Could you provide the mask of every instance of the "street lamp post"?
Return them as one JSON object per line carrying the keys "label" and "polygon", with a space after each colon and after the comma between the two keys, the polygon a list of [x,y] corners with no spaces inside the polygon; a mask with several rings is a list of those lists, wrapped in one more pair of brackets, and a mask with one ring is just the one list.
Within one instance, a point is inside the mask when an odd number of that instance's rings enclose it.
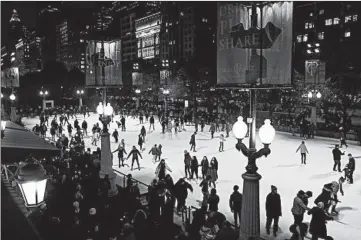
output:
{"label": "street lamp post", "polygon": [[138,87],[135,91],[136,95],[137,95],[136,104],[136,108],[137,110],[140,106],[140,95],[141,91]]}
{"label": "street lamp post", "polygon": [[30,163],[20,167],[17,171],[17,177],[16,181],[20,189],[25,202],[25,207],[37,207],[44,204],[46,188],[47,183],[47,179],[44,168],[40,164]]}
{"label": "street lamp post", "polygon": [[76,91],[77,95],[79,98],[79,111],[81,109],[83,105],[82,99],[83,93],[84,95],[84,91],[85,90],[81,89]]}
{"label": "street lamp post", "polygon": [[116,196],[118,193],[118,191],[115,183],[116,175],[113,170],[112,165],[113,167],[113,159],[110,146],[110,134],[108,128],[108,124],[110,123],[112,114],[113,114],[113,109],[108,102],[106,106],[100,102],[97,108],[97,112],[100,116],[99,119],[103,125],[103,129],[101,135],[101,169],[99,174],[102,179],[107,175],[109,179],[111,186],[108,190],[108,197]]}
{"label": "street lamp post", "polygon": [[42,103],[43,107],[42,105],[43,109],[44,112],[46,108],[45,98],[46,100],[46,98],[49,94],[50,93],[46,90],[40,90],[40,91],[39,93],[42,98],[43,98]]}
{"label": "street lamp post", "polygon": [[164,89],[163,91],[164,97],[165,110],[165,114],[167,117],[168,113],[167,115],[168,111],[168,96],[170,92],[169,89]]}
{"label": "street lamp post", "polygon": [[16,108],[14,104],[14,102],[16,99],[16,97],[14,93],[10,93],[12,94],[9,97],[9,98],[11,101],[11,105],[10,110],[11,108],[10,117],[10,118],[12,122],[16,122]]}
{"label": "street lamp post", "polygon": [[[260,216],[259,193],[259,181],[262,177],[257,172],[258,168],[256,164],[257,159],[263,156],[267,157],[271,152],[269,147],[275,135],[275,130],[271,125],[269,119],[266,119],[264,124],[259,131],[259,136],[264,146],[263,148],[257,151],[255,144],[256,126],[255,118],[250,119],[250,131],[249,148],[241,141],[246,135],[248,130],[246,125],[243,121],[243,117],[238,117],[237,121],[233,126],[233,132],[238,141],[235,148],[248,158],[248,163],[246,167],[246,172],[241,176],[244,180],[243,187],[243,197],[241,215],[242,217],[240,225],[240,240],[247,240],[251,238],[259,240],[260,234]],[[251,108],[255,106],[255,104],[251,104]]]}

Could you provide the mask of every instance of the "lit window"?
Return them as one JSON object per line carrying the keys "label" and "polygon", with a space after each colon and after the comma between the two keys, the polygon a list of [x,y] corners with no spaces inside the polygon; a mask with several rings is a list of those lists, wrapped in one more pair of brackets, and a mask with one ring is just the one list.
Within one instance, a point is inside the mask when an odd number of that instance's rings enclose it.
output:
{"label": "lit window", "polygon": [[338,18],[334,18],[333,21],[334,25],[340,24],[339,23],[340,19]]}
{"label": "lit window", "polygon": [[306,21],[305,25],[305,29],[308,29],[308,23]]}
{"label": "lit window", "polygon": [[307,42],[308,40],[308,34],[305,34],[303,37],[303,42]]}
{"label": "lit window", "polygon": [[348,30],[346,31],[344,36],[346,37],[350,37],[351,36],[351,32]]}
{"label": "lit window", "polygon": [[168,22],[166,22],[165,25],[168,26]]}
{"label": "lit window", "polygon": [[324,38],[324,32],[320,32],[319,34],[318,32],[318,38],[319,40],[323,40]]}
{"label": "lit window", "polygon": [[305,25],[305,29],[312,29],[314,26],[315,25],[311,22],[306,22]]}
{"label": "lit window", "polygon": [[302,42],[302,35],[298,35],[297,38],[297,42]]}
{"label": "lit window", "polygon": [[168,33],[168,29],[166,29],[166,33]]}
{"label": "lit window", "polygon": [[327,26],[332,25],[332,19],[326,19],[325,22],[326,27]]}
{"label": "lit window", "polygon": [[172,26],[172,23],[169,23],[169,26]]}
{"label": "lit window", "polygon": [[81,65],[81,69],[84,69],[86,67],[83,65]]}
{"label": "lit window", "polygon": [[352,21],[352,17],[350,14],[349,16],[345,16],[345,23],[348,23],[346,22]]}
{"label": "lit window", "polygon": [[356,14],[357,15],[353,15],[353,21],[356,22],[357,22],[358,18],[358,15]]}
{"label": "lit window", "polygon": [[310,14],[311,18],[313,15],[312,11]]}
{"label": "lit window", "polygon": [[80,39],[80,42],[83,43],[85,41],[82,39]]}
{"label": "lit window", "polygon": [[319,15],[323,15],[324,13],[324,9],[320,9],[322,10],[319,10]]}

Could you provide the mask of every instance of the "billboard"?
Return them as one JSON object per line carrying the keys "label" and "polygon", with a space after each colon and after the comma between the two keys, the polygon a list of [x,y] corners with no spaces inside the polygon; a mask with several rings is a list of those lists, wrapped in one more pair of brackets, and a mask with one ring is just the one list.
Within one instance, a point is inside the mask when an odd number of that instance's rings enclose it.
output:
{"label": "billboard", "polygon": [[305,83],[308,84],[324,84],[325,82],[325,77],[326,67],[325,62],[323,62],[319,60],[306,60],[305,63]]}
{"label": "billboard", "polygon": [[143,85],[143,73],[136,72],[132,72],[132,84],[133,86],[137,86],[139,87]]}
{"label": "billboard", "polygon": [[1,73],[1,87],[10,88],[15,87],[19,87],[19,68],[17,67],[11,67],[13,68],[8,68],[4,69]]}
{"label": "billboard", "polygon": [[[87,42],[86,55],[86,86],[91,86],[98,87],[96,86],[118,87],[122,85],[122,71],[121,48],[121,40],[104,41],[104,57],[101,51],[102,47],[102,42],[95,40],[91,40]],[[102,68],[104,67],[105,77],[103,81]]]}
{"label": "billboard", "polygon": [[164,85],[171,84],[172,79],[171,78],[171,71],[167,70],[161,70],[160,73],[160,85]]}
{"label": "billboard", "polygon": [[[261,7],[254,7],[235,2],[219,2],[217,10],[218,23],[217,30],[217,83],[221,85],[248,85],[252,84],[271,85],[291,85],[292,40],[293,2],[272,2],[265,4]],[[256,13],[254,18],[253,13]]]}

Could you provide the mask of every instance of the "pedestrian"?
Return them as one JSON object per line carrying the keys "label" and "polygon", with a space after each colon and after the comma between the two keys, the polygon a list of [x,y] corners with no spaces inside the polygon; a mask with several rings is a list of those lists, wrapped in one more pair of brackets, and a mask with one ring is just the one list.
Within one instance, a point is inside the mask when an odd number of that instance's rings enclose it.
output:
{"label": "pedestrian", "polygon": [[198,132],[194,132],[191,136],[190,142],[189,143],[191,146],[190,150],[191,152],[193,148],[193,152],[196,152],[195,147],[196,149],[196,145],[195,136],[197,133]]}
{"label": "pedestrian", "polygon": [[[210,164],[210,174],[212,177],[212,181],[216,182],[218,179],[218,162],[216,158],[214,157],[212,157]],[[214,179],[213,177],[214,175]],[[215,185],[214,186],[215,188]]]}
{"label": "pedestrian", "polygon": [[218,206],[220,199],[215,188],[213,188],[212,187],[211,192],[208,198],[207,202],[209,207],[209,211],[214,212],[218,212]]}
{"label": "pedestrian", "polygon": [[243,197],[241,193],[239,193],[239,187],[238,185],[234,185],[233,189],[233,193],[230,196],[229,201],[229,205],[234,217],[234,222],[237,229],[238,226],[237,221],[238,219],[240,224],[241,220],[241,216],[242,202]]}
{"label": "pedestrian", "polygon": [[157,152],[155,153],[157,153],[155,161],[160,161],[161,160],[162,150],[162,146],[163,145],[159,144],[157,150]]}
{"label": "pedestrian", "polygon": [[309,154],[309,153],[306,146],[304,141],[302,141],[302,142],[298,148],[297,147],[296,154],[300,149],[301,157],[301,164],[306,164],[306,153]]}
{"label": "pedestrian", "polygon": [[219,152],[223,152],[224,150],[224,142],[226,141],[223,134],[221,134],[220,137],[220,139]]}
{"label": "pedestrian", "polygon": [[190,179],[193,179],[194,173],[196,177],[197,180],[198,178],[198,168],[199,166],[198,161],[196,157],[197,156],[193,156],[191,163],[191,174]]}
{"label": "pedestrian", "polygon": [[112,135],[114,138],[116,143],[118,143],[118,138],[119,134],[117,130],[118,129],[114,129],[114,131]]}
{"label": "pedestrian", "polygon": [[146,135],[146,130],[144,126],[142,126],[141,130],[141,134],[143,138],[143,142],[145,143]]}
{"label": "pedestrian", "polygon": [[140,147],[140,151],[143,151],[143,144],[144,142],[142,134],[139,134],[138,137],[138,146]]}
{"label": "pedestrian", "polygon": [[343,145],[345,145],[347,149],[348,147],[348,146],[346,142],[346,135],[343,127],[341,127],[340,130],[341,134],[340,141],[341,149]]}
{"label": "pedestrian", "polygon": [[152,154],[153,158],[152,159],[153,164],[155,164],[157,156],[157,154],[158,148],[156,143],[151,149],[150,148],[149,154]]}
{"label": "pedestrian", "polygon": [[172,172],[168,165],[166,164],[164,159],[162,159],[158,165],[156,169],[155,174],[159,181],[164,180],[167,174],[167,169],[170,172]]}
{"label": "pedestrian", "polygon": [[73,128],[71,124],[69,123],[67,127],[68,129],[68,133],[70,138],[72,135],[72,130]]}
{"label": "pedestrian", "polygon": [[151,129],[152,126],[154,131],[155,130],[154,121],[155,123],[154,116],[152,115],[149,120],[150,125],[149,126],[149,132]]}
{"label": "pedestrian", "polygon": [[82,123],[83,134],[84,136],[88,136],[87,133],[87,128],[88,126],[86,121],[84,119]]}
{"label": "pedestrian", "polygon": [[294,224],[301,224],[303,221],[304,212],[307,210],[311,210],[303,203],[302,198],[304,197],[305,193],[303,190],[300,190],[297,195],[294,199],[293,204],[291,211],[294,217]]}
{"label": "pedestrian", "polygon": [[140,156],[141,160],[142,158],[142,156],[138,149],[137,150],[135,146],[133,146],[133,148],[129,154],[127,158],[128,160],[131,155],[132,157],[131,171],[133,170],[133,166],[135,161],[137,162],[137,165],[140,172],[140,168],[138,156]]}
{"label": "pedestrian", "polygon": [[333,220],[333,218],[327,215],[324,210],[324,204],[320,201],[317,205],[317,207],[313,207],[312,209],[308,211],[308,215],[312,215],[311,221],[310,224],[310,230],[309,230],[312,235],[312,240],[318,240],[319,238],[324,239],[327,237],[327,232],[326,221],[329,220]]}
{"label": "pedestrian", "polygon": [[202,160],[200,165],[201,165],[202,178],[205,179],[206,175],[208,174],[209,162],[206,156],[204,156]]}
{"label": "pedestrian", "polygon": [[175,196],[177,200],[177,211],[178,213],[186,209],[186,205],[185,205],[188,194],[188,188],[192,193],[193,191],[192,185],[187,182],[186,182],[184,178],[180,178],[176,184],[175,183],[174,192]]}
{"label": "pedestrian", "polygon": [[207,210],[207,206],[209,194],[209,184],[210,176],[207,176],[206,179],[203,179],[199,186],[201,187],[201,190],[203,195],[202,206],[206,207]]}
{"label": "pedestrian", "polygon": [[188,152],[186,151],[188,150],[184,150],[184,166],[185,172],[185,176],[187,179],[189,175],[189,179],[191,177],[191,173],[190,168],[191,170],[191,164],[192,158]]}
{"label": "pedestrian", "polygon": [[336,168],[337,167],[339,172],[341,172],[341,155],[343,155],[346,153],[344,152],[342,153],[339,148],[339,146],[340,145],[336,144],[334,149],[332,151],[334,162],[333,171],[337,171]]}
{"label": "pedestrian", "polygon": [[215,129],[215,125],[213,122],[210,127],[210,130],[209,130],[211,133],[211,139],[215,138],[214,137]]}
{"label": "pedestrian", "polygon": [[127,153],[125,150],[124,146],[120,143],[118,146],[118,148],[114,151],[111,153],[118,152],[118,167],[120,168],[121,166],[124,167],[124,154],[128,154]]}
{"label": "pedestrian", "polygon": [[273,236],[275,237],[277,236],[279,217],[283,216],[282,215],[281,206],[281,200],[280,196],[277,192],[277,187],[276,187],[272,185],[271,188],[271,193],[268,194],[266,200],[266,214],[267,218],[266,223],[266,228],[267,234],[270,234],[270,228],[273,220]]}
{"label": "pedestrian", "polygon": [[55,141],[55,137],[56,131],[54,126],[53,125],[50,129],[50,133],[52,137],[52,141]]}
{"label": "pedestrian", "polygon": [[348,154],[349,159],[348,168],[348,175],[349,183],[352,184],[353,184],[353,174],[355,170],[355,160],[352,156],[352,154]]}

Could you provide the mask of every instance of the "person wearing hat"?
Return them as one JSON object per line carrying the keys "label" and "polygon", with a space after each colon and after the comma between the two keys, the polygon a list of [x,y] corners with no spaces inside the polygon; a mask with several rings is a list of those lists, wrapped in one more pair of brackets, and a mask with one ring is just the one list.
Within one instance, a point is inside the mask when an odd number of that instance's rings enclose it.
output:
{"label": "person wearing hat", "polygon": [[312,215],[311,221],[310,224],[310,232],[312,235],[312,240],[315,240],[319,238],[324,239],[327,237],[327,232],[326,221],[329,220],[333,220],[333,218],[328,216],[325,212],[324,209],[324,203],[320,201],[317,205],[317,207],[313,207],[312,209],[308,211],[308,215]]}
{"label": "person wearing hat", "polygon": [[311,210],[303,203],[302,198],[305,194],[306,193],[302,190],[300,190],[297,195],[294,199],[293,204],[291,211],[294,217],[294,224],[298,224],[298,225],[302,223],[303,219],[304,212],[307,210]]}
{"label": "person wearing hat", "polygon": [[270,227],[273,220],[273,234],[275,237],[277,236],[279,217],[282,216],[281,204],[281,200],[280,196],[277,192],[277,187],[272,185],[271,186],[271,192],[267,195],[266,202],[266,214],[267,218],[266,223],[266,228],[267,234],[270,234]]}
{"label": "person wearing hat", "polygon": [[333,172],[334,171],[336,171],[336,167],[337,167],[339,172],[341,172],[341,155],[343,155],[346,153],[344,152],[342,153],[339,148],[339,146],[340,145],[336,144],[334,149],[332,151],[334,162]]}

